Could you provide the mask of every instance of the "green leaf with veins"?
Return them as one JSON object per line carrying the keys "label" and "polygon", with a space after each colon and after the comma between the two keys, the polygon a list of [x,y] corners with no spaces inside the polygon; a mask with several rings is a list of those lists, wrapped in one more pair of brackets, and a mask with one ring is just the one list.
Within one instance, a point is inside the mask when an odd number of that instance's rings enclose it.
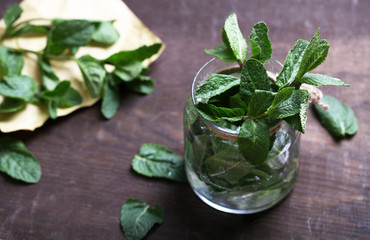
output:
{"label": "green leaf with veins", "polygon": [[226,62],[236,62],[237,60],[237,58],[235,57],[233,52],[230,47],[227,46],[223,44],[218,46],[213,49],[204,49],[205,53],[216,57]]}
{"label": "green leaf with veins", "polygon": [[253,55],[252,57],[258,60],[263,63],[265,63],[271,59],[272,53],[271,42],[268,35],[269,30],[265,22],[258,22],[253,26],[251,34],[249,36],[250,41],[251,45],[251,50]]}
{"label": "green leaf with veins", "polygon": [[5,173],[15,179],[20,180],[27,183],[36,183],[40,180],[41,176],[41,168],[40,164],[31,152],[29,152],[25,145],[20,141],[16,139],[9,137],[0,137],[0,171]]}
{"label": "green leaf with veins", "polygon": [[161,224],[163,221],[165,215],[163,209],[158,205],[152,208],[147,204],[136,199],[128,199],[124,205],[122,206],[120,218],[120,223],[125,236],[129,240],[139,240],[144,238],[152,227],[156,224]]}
{"label": "green leaf with veins", "polygon": [[20,17],[23,11],[19,4],[15,4],[8,8],[4,14],[3,18],[7,29],[11,29],[11,27],[16,20]]}
{"label": "green leaf with veins", "polygon": [[231,108],[240,108],[245,110],[246,111],[248,110],[248,106],[241,98],[240,93],[238,93],[234,95],[229,98],[229,104]]}
{"label": "green leaf with veins", "polygon": [[263,90],[270,91],[271,89],[270,80],[267,74],[267,72],[262,63],[255,59],[250,58],[244,62],[244,66],[241,72],[240,86],[240,90],[241,98],[248,103],[254,94],[255,90]]}
{"label": "green leaf with veins", "polygon": [[293,48],[289,52],[287,56],[282,69],[277,78],[276,84],[280,87],[285,87],[289,85],[295,80],[299,70],[301,64],[302,58],[309,43],[307,41],[299,39],[296,43]]}
{"label": "green leaf with veins", "polygon": [[131,90],[137,93],[144,94],[149,94],[153,92],[154,90],[155,85],[153,80],[152,78],[148,76],[141,75],[129,82],[125,83],[126,86]]}
{"label": "green leaf with veins", "polygon": [[97,98],[101,96],[104,80],[107,72],[106,71],[101,61],[98,60],[89,55],[85,55],[76,60],[82,73],[84,80],[85,84],[89,90],[90,94],[92,98]]}
{"label": "green leaf with veins", "polygon": [[20,99],[5,97],[1,103],[0,106],[0,113],[9,113],[18,111],[24,108],[25,106],[25,101],[21,99]]}
{"label": "green leaf with veins", "polygon": [[99,22],[95,32],[94,32],[92,36],[92,40],[93,40],[96,42],[109,45],[115,43],[118,39],[120,36],[119,32],[115,29],[113,25],[114,21],[106,21],[102,22]]}
{"label": "green leaf with veins", "polygon": [[21,76],[5,76],[1,82],[0,80],[0,94],[6,97],[14,98],[17,99],[21,99],[27,102],[31,101],[35,94],[37,89],[35,84],[34,79],[31,78],[27,76],[19,75]]}
{"label": "green leaf with veins", "polygon": [[234,87],[240,84],[240,78],[235,77],[233,76],[222,74],[212,74],[203,84],[199,86],[195,93],[195,98],[201,98],[208,99],[221,94]]}
{"label": "green leaf with veins", "polygon": [[238,24],[236,14],[232,14],[226,19],[224,27],[224,38],[227,39],[227,43],[229,43],[229,45],[234,55],[237,60],[242,61],[247,57],[248,48],[247,43],[240,30]]}
{"label": "green leaf with veins", "polygon": [[275,97],[276,93],[270,91],[260,90],[256,90],[248,104],[247,116],[251,117],[255,117],[261,114],[265,113],[265,112],[271,105]]}
{"label": "green leaf with veins", "polygon": [[227,120],[233,122],[242,120],[243,116],[244,116],[245,112],[243,109],[239,108],[235,108],[231,109],[231,108],[218,107],[214,105],[210,104],[198,103],[196,106],[198,110],[199,113],[206,119],[210,121],[214,121]]}
{"label": "green leaf with veins", "polygon": [[146,143],[148,144],[143,144],[138,155],[135,155],[132,161],[132,167],[136,172],[145,176],[152,177],[159,177],[177,181],[182,182],[187,182],[185,170],[184,159],[180,157],[170,150],[161,145]]}
{"label": "green leaf with veins", "polygon": [[306,73],[300,80],[299,82],[315,86],[342,86],[349,87],[350,85],[345,83],[339,79],[325,75],[319,74]]}
{"label": "green leaf with veins", "polygon": [[320,102],[329,105],[329,111],[324,111],[322,107],[314,103],[314,108],[321,123],[334,137],[341,138],[347,135],[353,135],[357,132],[358,128],[358,124],[357,119],[352,109],[337,99],[331,96],[324,95]]}
{"label": "green leaf with veins", "polygon": [[149,58],[157,53],[160,49],[162,45],[161,43],[155,43],[155,44],[148,46],[145,45],[138,48],[134,50],[125,51],[121,51],[112,55],[103,61],[106,63],[112,64],[116,66],[119,66],[127,63],[128,62],[134,62],[138,61],[141,62],[148,58]]}
{"label": "green leaf with veins", "polygon": [[40,68],[42,80],[42,86],[47,90],[52,90],[58,85],[60,81],[59,79],[53,70],[48,60],[45,56],[39,56],[38,59],[38,63]]}
{"label": "green leaf with veins", "polygon": [[50,31],[48,35],[47,45],[45,51],[46,54],[50,54],[57,55],[61,54],[66,48],[85,46],[91,41],[93,33],[95,32],[95,26],[94,22],[86,20],[62,20],[58,21],[53,21],[54,26]]}
{"label": "green leaf with veins", "polygon": [[301,104],[305,105],[308,101],[309,97],[309,94],[307,90],[295,90],[289,98],[272,108],[269,108],[267,112],[268,115],[273,118],[280,119],[292,116],[299,113],[301,110],[302,105]]}
{"label": "green leaf with veins", "polygon": [[13,29],[7,33],[7,36],[10,37],[15,37],[28,34],[44,34],[49,32],[50,28],[49,26],[37,25],[35,25],[27,23],[21,27],[16,29]]}
{"label": "green leaf with veins", "polygon": [[268,127],[262,119],[249,119],[244,121],[240,129],[237,141],[238,145],[240,151],[248,162],[254,165],[259,165],[265,162],[270,148],[270,135]]}
{"label": "green leaf with veins", "polygon": [[279,90],[276,95],[271,105],[267,110],[267,114],[268,113],[273,109],[276,108],[279,104],[285,101],[290,98],[292,94],[295,90],[295,88],[293,87],[286,87],[288,88],[283,88],[279,89]]}
{"label": "green leaf with veins", "polygon": [[143,70],[143,66],[141,62],[135,61],[133,62],[129,62],[126,64],[119,66],[117,66],[113,72],[113,74],[117,76],[120,79],[125,82],[129,82],[133,80],[139,76],[142,72]]}
{"label": "green leaf with veins", "polygon": [[8,48],[4,46],[0,46],[0,66],[1,72],[3,76],[7,76],[20,75],[24,65],[24,59],[22,55],[23,54],[12,52]]}
{"label": "green leaf with veins", "polygon": [[107,119],[111,119],[116,113],[119,107],[120,101],[119,87],[112,78],[116,77],[112,74],[110,73],[106,76],[107,78],[104,83],[102,98],[101,111],[102,115]]}
{"label": "green leaf with veins", "polygon": [[300,108],[298,113],[292,116],[284,118],[284,120],[296,130],[301,132],[304,133],[305,133],[308,106],[309,106],[308,98],[307,98],[300,104]]}

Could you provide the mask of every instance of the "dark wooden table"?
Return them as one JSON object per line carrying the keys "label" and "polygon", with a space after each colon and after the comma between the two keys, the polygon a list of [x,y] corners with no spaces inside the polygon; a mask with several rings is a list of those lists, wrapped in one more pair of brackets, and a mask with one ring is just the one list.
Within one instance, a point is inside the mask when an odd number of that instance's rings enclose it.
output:
{"label": "dark wooden table", "polygon": [[[127,4],[148,27],[163,40],[167,47],[162,56],[152,66],[151,76],[156,80],[156,90],[151,95],[145,96],[130,94],[122,99],[118,114],[110,121],[103,120],[99,112],[99,104],[54,121],[49,121],[41,128],[32,133],[22,132],[13,135],[21,138],[41,162],[43,173],[41,181],[34,185],[21,184],[0,173],[0,239],[125,239],[119,224],[120,208],[128,198],[137,198],[152,205],[159,204],[164,207],[166,215],[164,223],[152,229],[147,239],[345,239],[370,239],[370,120],[369,80],[370,68],[370,1],[355,0],[273,1],[265,0],[241,1],[159,0],[155,1],[129,0]],[[318,27],[331,46],[327,61],[316,71],[338,77],[350,84],[350,88],[329,87],[322,90],[326,93],[337,97],[353,108],[359,120],[359,131],[354,138],[337,142],[322,128],[310,110],[308,120],[307,133],[302,136],[301,143],[300,170],[294,190],[282,203],[272,209],[253,215],[232,215],[216,211],[199,200],[188,185],[142,177],[131,171],[130,164],[133,156],[144,142],[152,142],[162,144],[182,155],[183,151],[182,112],[195,73],[210,57],[203,53],[203,48],[210,48],[220,44],[220,30],[226,17],[236,11],[243,32],[246,36],[254,23],[263,19],[269,25],[275,59],[284,61],[286,54],[298,38],[309,40]],[[18,0],[0,0],[0,15],[12,4]]]}

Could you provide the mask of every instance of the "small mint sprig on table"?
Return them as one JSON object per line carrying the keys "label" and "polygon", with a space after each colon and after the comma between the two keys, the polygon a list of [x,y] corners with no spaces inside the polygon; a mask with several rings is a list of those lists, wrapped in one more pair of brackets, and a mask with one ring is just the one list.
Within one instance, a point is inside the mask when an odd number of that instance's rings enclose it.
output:
{"label": "small mint sprig on table", "polygon": [[[264,66],[271,58],[272,54],[271,42],[268,35],[268,28],[265,22],[259,22],[253,26],[252,31],[249,37],[252,55],[247,59],[248,45],[239,28],[236,15],[232,13],[226,20],[221,35],[223,44],[213,49],[206,49],[205,52],[227,62],[237,62],[240,67],[240,77],[215,73],[199,86],[194,95],[198,102],[196,106],[200,114],[209,121],[218,122],[227,121],[240,126],[239,134],[237,140],[239,149],[248,162],[254,165],[264,164],[270,149],[270,135],[269,131],[279,120],[284,120],[295,129],[303,133],[305,132],[310,93],[304,89],[300,89],[302,84],[317,86],[350,86],[339,79],[324,75],[309,73],[323,62],[328,55],[329,45],[327,41],[320,39],[320,33],[319,28],[310,42],[300,39],[288,53],[282,69],[275,81],[271,81]],[[324,126],[330,130],[335,121],[326,120]],[[348,124],[352,126],[348,134],[353,134],[357,131],[356,124]],[[356,118],[352,117],[346,119],[353,122]],[[225,102],[230,102],[226,107]]]}

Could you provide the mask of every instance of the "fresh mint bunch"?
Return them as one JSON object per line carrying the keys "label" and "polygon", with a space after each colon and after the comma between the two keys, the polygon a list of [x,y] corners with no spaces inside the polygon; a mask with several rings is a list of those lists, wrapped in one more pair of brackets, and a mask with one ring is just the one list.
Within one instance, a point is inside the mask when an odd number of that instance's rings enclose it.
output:
{"label": "fresh mint bunch", "polygon": [[[279,121],[284,120],[295,129],[303,133],[305,132],[306,122],[310,96],[309,91],[299,89],[302,84],[317,86],[329,85],[336,86],[350,86],[339,79],[324,75],[308,73],[323,62],[328,54],[329,46],[327,41],[320,38],[319,28],[310,42],[303,40],[298,40],[287,56],[282,69],[275,81],[269,78],[267,71],[263,65],[271,59],[272,53],[271,42],[268,35],[269,30],[265,22],[259,22],[253,26],[249,39],[252,56],[247,57],[248,45],[239,28],[236,15],[232,13],[226,20],[222,32],[222,38],[223,44],[213,49],[206,49],[205,52],[227,62],[238,62],[240,67],[238,75],[218,73],[211,75],[203,84],[199,86],[195,94],[197,101],[196,107],[199,113],[207,120],[224,125],[235,125],[234,129],[239,127],[238,143],[239,149],[247,161],[254,165],[264,164],[271,148],[270,131]],[[348,134],[354,134],[357,130],[357,124],[353,123],[356,118],[346,118],[346,124],[352,127]],[[323,125],[330,129],[334,121],[325,120]]]}
{"label": "fresh mint bunch", "polygon": [[[85,84],[89,91],[92,98],[98,98],[102,97],[101,112],[105,118],[110,119],[116,114],[120,100],[120,89],[125,88],[141,94],[150,94],[154,88],[154,81],[148,76],[144,75],[149,69],[144,67],[142,62],[157,53],[161,47],[160,43],[149,46],[143,46],[134,50],[118,52],[105,59],[96,59],[88,54],[76,59],[75,55],[80,47],[94,43],[103,46],[112,44],[118,40],[119,34],[113,25],[114,21],[102,21],[78,19],[45,19],[51,24],[45,25],[31,25],[32,20],[15,23],[22,13],[21,7],[16,3],[4,13],[6,29],[0,40],[20,36],[26,34],[44,34],[47,39],[46,47],[41,51],[34,51],[26,49],[15,49],[0,45],[0,93],[4,98],[0,105],[0,113],[9,113],[18,111],[24,108],[27,103],[34,103],[46,105],[51,118],[57,118],[57,109],[75,106],[82,103],[82,98],[78,91],[72,88],[69,80],[60,80],[50,65],[50,59],[62,61],[71,59],[78,64],[84,79]],[[24,64],[23,53],[29,53],[37,55],[42,81],[41,85],[36,85],[34,79],[21,74]],[[114,72],[107,71],[106,65],[110,65],[114,68]]]}

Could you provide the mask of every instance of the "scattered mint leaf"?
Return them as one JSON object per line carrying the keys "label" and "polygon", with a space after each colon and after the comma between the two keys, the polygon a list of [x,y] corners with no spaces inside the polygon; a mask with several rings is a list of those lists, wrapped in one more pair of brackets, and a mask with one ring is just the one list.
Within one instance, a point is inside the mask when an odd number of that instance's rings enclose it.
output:
{"label": "scattered mint leaf", "polygon": [[276,93],[270,91],[260,90],[256,90],[250,101],[248,105],[247,116],[251,117],[255,117],[261,114],[265,113],[265,112],[271,105],[275,97]]}
{"label": "scattered mint leaf", "polygon": [[241,72],[240,87],[240,92],[242,99],[248,103],[256,90],[264,90],[268,91],[271,90],[270,81],[269,76],[268,78],[267,72],[262,63],[255,59],[251,58],[244,61],[244,66]]}
{"label": "scattered mint leaf", "polygon": [[70,87],[70,81],[62,81],[52,90],[47,90],[43,92],[41,96],[44,98],[51,99],[56,97],[60,97],[64,95]]}
{"label": "scattered mint leaf", "polygon": [[33,79],[27,76],[19,75],[21,76],[5,76],[1,82],[0,80],[0,94],[6,97],[21,99],[27,102],[30,102],[34,96],[36,92],[36,86]]}
{"label": "scattered mint leaf", "polygon": [[71,87],[69,87],[65,93],[61,96],[56,99],[55,98],[56,104],[56,106],[59,108],[65,108],[72,107],[78,105],[82,103],[82,97],[79,92]]}
{"label": "scattered mint leaf", "polygon": [[29,183],[36,183],[40,180],[41,176],[41,168],[39,163],[32,153],[28,151],[25,145],[20,141],[13,138],[7,137],[0,137],[0,170],[15,179],[23,181]]}
{"label": "scattered mint leaf", "polygon": [[233,122],[242,120],[243,116],[244,116],[245,112],[243,109],[239,108],[235,108],[231,109],[231,108],[218,107],[214,105],[210,104],[198,103],[196,106],[198,110],[199,113],[206,119],[210,121],[214,121],[227,120]]}
{"label": "scattered mint leaf", "polygon": [[45,51],[48,54],[58,55],[62,53],[66,48],[73,47],[78,47],[87,45],[91,41],[93,33],[95,32],[95,27],[94,22],[86,20],[61,20],[57,21],[53,21],[54,26],[50,31],[48,35],[47,45]]}
{"label": "scattered mint leaf", "polygon": [[19,4],[15,4],[8,8],[4,14],[3,18],[5,22],[7,29],[11,28],[11,27],[16,20],[20,17],[23,11]]}
{"label": "scattered mint leaf", "polygon": [[321,100],[321,102],[326,104],[330,107],[328,111],[324,111],[322,107],[314,103],[314,108],[321,123],[334,137],[338,138],[342,138],[348,135],[353,135],[358,131],[358,126],[357,119],[352,109],[337,99],[331,96],[325,95]]}
{"label": "scattered mint leaf", "polygon": [[132,164],[133,169],[138,173],[150,177],[160,177],[169,179],[181,182],[187,182],[185,171],[184,159],[180,157],[170,150],[160,145],[147,143],[149,144],[143,144],[138,155],[135,155]]}
{"label": "scattered mint leaf", "polygon": [[270,135],[268,127],[263,120],[259,119],[251,120],[253,119],[249,119],[244,121],[240,129],[239,135],[237,140],[239,149],[242,154],[247,161],[254,165],[259,165],[263,163],[266,159],[269,152],[270,146]]}
{"label": "scattered mint leaf", "polygon": [[235,77],[233,76],[222,74],[212,74],[203,84],[199,86],[195,93],[195,98],[201,98],[208,99],[221,94],[222,93],[240,84],[240,78]]}
{"label": "scattered mint leaf", "polygon": [[272,53],[271,42],[269,38],[268,33],[269,30],[265,22],[258,22],[253,26],[252,31],[249,37],[251,45],[251,50],[253,55],[252,57],[258,60],[263,63],[265,63],[271,59]]}
{"label": "scattered mint leaf", "polygon": [[[224,27],[224,35],[234,55],[237,60],[242,61],[247,57],[248,48],[247,43],[240,30],[238,24],[236,14],[232,14],[226,19]],[[228,46],[227,43],[226,46]]]}
{"label": "scattered mint leaf", "polygon": [[109,63],[118,66],[125,64],[128,62],[141,62],[148,58],[149,58],[157,53],[160,49],[162,45],[161,43],[158,43],[148,46],[145,45],[138,48],[138,49],[126,51],[121,51],[112,55],[103,61],[106,63]]}
{"label": "scattered mint leaf", "polygon": [[143,69],[142,63],[137,61],[133,61],[135,62],[127,62],[126,64],[116,67],[113,73],[115,75],[120,79],[125,82],[129,82],[133,80],[139,76],[142,73]]}
{"label": "scattered mint leaf", "polygon": [[92,36],[92,40],[93,40],[96,42],[109,45],[114,43],[117,41],[120,36],[119,32],[115,29],[113,25],[114,21],[106,21],[102,22],[99,22],[96,30],[93,34]]}
{"label": "scattered mint leaf", "polygon": [[275,107],[268,110],[268,112],[269,116],[273,118],[280,119],[292,116],[299,113],[301,110],[301,103],[305,105],[309,98],[309,94],[307,90],[295,90],[290,97],[290,98],[282,102]]}
{"label": "scattered mint leaf", "polygon": [[153,92],[154,88],[154,82],[152,78],[148,76],[146,76],[140,75],[140,76],[133,80],[124,84],[131,90],[137,93],[144,94],[149,94]]}
{"label": "scattered mint leaf", "polygon": [[34,25],[28,23],[17,29],[13,29],[7,33],[7,36],[12,37],[14,37],[29,34],[44,34],[49,32],[50,28],[49,26],[38,25]]}
{"label": "scattered mint leaf", "polygon": [[337,78],[331,77],[326,75],[318,74],[306,73],[300,80],[301,83],[303,83],[316,86],[325,86],[329,85],[334,86],[342,86],[349,87],[349,84],[344,83],[344,82]]}
{"label": "scattered mint leaf", "polygon": [[107,78],[104,84],[102,97],[101,112],[103,116],[107,119],[111,119],[116,113],[119,107],[120,101],[119,103],[120,98],[119,91],[119,86],[115,84],[114,80],[111,79],[115,77],[111,74],[107,74]]}
{"label": "scattered mint leaf", "polygon": [[237,61],[236,56],[235,58],[234,54],[230,48],[230,47],[227,46],[223,44],[218,46],[213,49],[205,49],[205,53],[216,57],[226,62],[233,62]]}
{"label": "scattered mint leaf", "polygon": [[7,76],[20,75],[24,65],[24,59],[22,55],[18,53],[11,52],[8,48],[4,46],[0,46],[0,66],[1,72],[3,76]]}
{"label": "scattered mint leaf", "polygon": [[97,98],[101,96],[104,80],[106,76],[106,71],[102,63],[98,60],[89,55],[85,55],[76,60],[82,73],[84,80],[85,84],[89,90],[90,94],[92,98]]}
{"label": "scattered mint leaf", "polygon": [[303,40],[299,39],[301,40],[297,40],[296,44],[294,45],[293,49],[290,50],[284,63],[284,65],[281,71],[277,77],[277,79],[276,83],[280,88],[285,87],[289,85],[295,80],[298,73],[298,71],[300,67],[303,55],[304,54],[306,49],[309,44],[307,41]]}
{"label": "scattered mint leaf", "polygon": [[24,100],[20,99],[11,98],[7,97],[5,97],[1,103],[0,106],[0,113],[6,113],[15,112],[20,110],[24,108],[25,107],[25,103]]}
{"label": "scattered mint leaf", "polygon": [[51,66],[48,60],[45,56],[39,56],[38,59],[38,63],[40,68],[42,80],[42,86],[47,90],[52,90],[57,86],[60,81],[51,67]]}
{"label": "scattered mint leaf", "polygon": [[144,238],[147,234],[154,224],[161,224],[163,221],[165,215],[163,210],[158,204],[153,208],[147,204],[136,199],[128,199],[122,207],[121,212],[120,221],[122,229],[127,240],[139,240]]}

